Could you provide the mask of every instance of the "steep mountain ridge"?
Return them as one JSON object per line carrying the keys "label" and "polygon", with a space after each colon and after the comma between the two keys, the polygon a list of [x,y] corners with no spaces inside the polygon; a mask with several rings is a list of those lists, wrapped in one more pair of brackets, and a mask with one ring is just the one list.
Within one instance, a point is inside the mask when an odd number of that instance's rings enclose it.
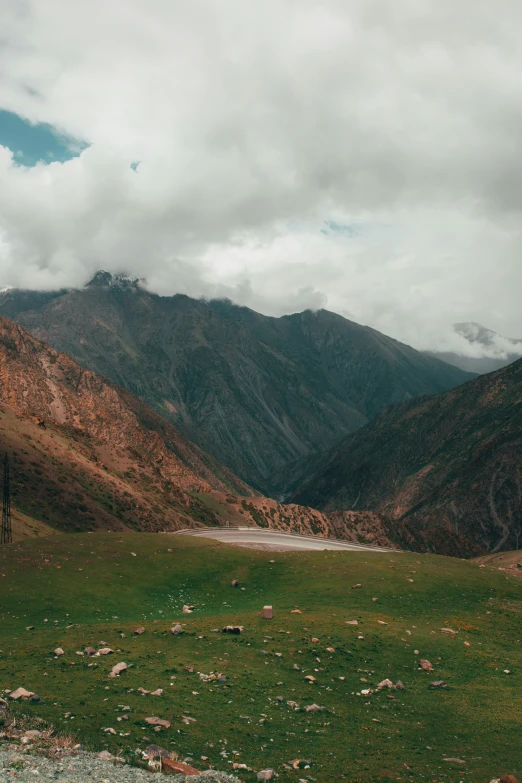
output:
{"label": "steep mountain ridge", "polygon": [[160,415],[173,423],[186,437],[210,453],[242,479],[264,493],[281,498],[307,475],[322,455],[345,435],[359,428],[386,405],[448,389],[466,380],[471,376],[385,336],[322,309],[272,319],[226,301],[201,301],[181,295],[162,297],[148,293],[137,280],[100,272],[85,289],[50,293],[7,291],[0,294],[0,312],[12,318],[39,338],[73,357],[78,363],[124,387],[153,407]]}
{"label": "steep mountain ridge", "polygon": [[391,545],[377,514],[340,512],[332,515],[294,505],[284,506],[270,499],[254,496],[251,489],[179,433],[174,427],[132,394],[79,366],[67,355],[59,354],[9,320],[0,316],[0,452],[7,451],[11,457],[15,536],[47,535],[56,530],[70,532],[98,529],[166,530],[205,525],[235,524],[250,525]]}
{"label": "steep mountain ridge", "polygon": [[436,396],[387,408],[370,424],[347,438],[329,456],[315,473],[298,488],[290,500],[327,511],[337,509],[370,510],[383,514],[399,539],[410,547],[451,554],[478,554],[479,550],[496,552],[502,549],[518,549],[522,542],[522,359],[507,367]]}

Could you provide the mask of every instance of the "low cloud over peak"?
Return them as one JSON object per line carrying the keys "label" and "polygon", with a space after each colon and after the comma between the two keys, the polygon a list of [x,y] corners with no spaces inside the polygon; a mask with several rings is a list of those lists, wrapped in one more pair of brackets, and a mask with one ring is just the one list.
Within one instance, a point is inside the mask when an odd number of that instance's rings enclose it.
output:
{"label": "low cloud over peak", "polygon": [[152,291],[210,297],[221,296],[270,314],[326,307],[424,349],[456,350],[455,340],[465,340],[449,326],[456,321],[478,321],[503,334],[522,334],[518,297],[522,285],[521,182],[522,61],[517,32],[522,22],[522,7],[510,0],[501,15],[468,0],[452,3],[321,0],[292,3],[269,0],[258,7],[232,0],[223,3],[129,0],[123,3],[50,0],[46,2],[6,0],[3,7],[3,46],[0,56],[0,107],[32,123],[42,123],[89,146],[69,160],[23,166],[8,147],[0,147],[0,284],[47,289],[85,285],[100,268],[146,278]]}

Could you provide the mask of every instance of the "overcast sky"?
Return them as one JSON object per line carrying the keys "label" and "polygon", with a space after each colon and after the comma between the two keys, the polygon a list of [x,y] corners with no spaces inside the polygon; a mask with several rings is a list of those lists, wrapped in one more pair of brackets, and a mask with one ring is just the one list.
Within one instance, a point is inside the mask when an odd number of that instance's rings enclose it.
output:
{"label": "overcast sky", "polygon": [[481,0],[189,0],[1,0],[0,108],[29,123],[50,125],[70,155],[43,155],[45,162],[23,166],[12,139],[0,147],[0,284],[41,288],[81,285],[99,268],[145,276],[154,292],[228,297],[269,315],[323,306],[421,348],[463,348],[465,340],[451,333],[452,322],[474,320],[507,335],[522,337],[520,294],[522,287],[522,4],[517,0],[494,4]]}

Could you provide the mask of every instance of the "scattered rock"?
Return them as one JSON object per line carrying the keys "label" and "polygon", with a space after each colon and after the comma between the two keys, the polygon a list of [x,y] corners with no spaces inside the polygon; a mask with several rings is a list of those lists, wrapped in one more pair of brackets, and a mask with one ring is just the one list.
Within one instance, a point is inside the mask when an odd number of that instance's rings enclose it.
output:
{"label": "scattered rock", "polygon": [[13,691],[8,694],[10,699],[14,700],[23,699],[28,699],[35,695],[33,692],[28,691],[22,687],[21,687]]}
{"label": "scattered rock", "polygon": [[34,626],[27,626],[26,629],[27,631],[34,630]]}
{"label": "scattered rock", "polygon": [[395,689],[395,687],[392,681],[388,679],[384,680],[378,684],[377,689],[379,690],[385,688],[391,689]]}
{"label": "scattered rock", "polygon": [[151,691],[151,695],[154,696],[161,696],[163,693],[163,689],[159,688],[152,692]]}
{"label": "scattered rock", "polygon": [[231,581],[231,586],[234,587],[238,587],[239,585],[239,584],[238,580],[235,579]]}
{"label": "scattered rock", "polygon": [[314,712],[322,711],[326,709],[324,706],[320,706],[314,703],[315,704],[305,706],[304,709],[307,713],[311,712],[316,713]]}
{"label": "scattered rock", "polygon": [[425,659],[420,659],[419,664],[421,669],[427,671],[433,671],[434,669],[433,665],[431,664],[429,660]]}
{"label": "scattered rock", "polygon": [[329,648],[326,648],[326,651],[330,653],[335,653],[335,648],[331,647],[327,647]]}
{"label": "scattered rock", "polygon": [[439,688],[445,688],[448,686],[447,685],[444,681],[440,680],[439,681],[435,681],[431,683],[430,682],[430,687]]}
{"label": "scattered rock", "polygon": [[60,647],[59,647],[54,650],[54,654],[57,656],[62,656],[65,654],[63,649]]}
{"label": "scattered rock", "polygon": [[404,684],[399,679],[395,685],[395,689],[398,690],[404,690],[405,688]]}
{"label": "scattered rock", "polygon": [[257,779],[260,781],[270,781],[275,774],[275,770],[268,768],[263,770],[262,770],[257,773]]}
{"label": "scattered rock", "polygon": [[312,675],[306,675],[304,679],[311,683],[315,682],[316,678]]}
{"label": "scattered rock", "polygon": [[184,724],[189,725],[196,722],[196,719],[186,715],[183,715],[181,719]]}
{"label": "scattered rock", "polygon": [[[513,775],[507,774],[509,775],[504,775],[500,777],[499,782],[500,783],[518,783],[518,781]],[[520,563],[519,566],[520,568]]]}
{"label": "scattered rock", "polygon": [[184,763],[176,761],[166,757],[161,757],[161,767],[162,771],[168,774],[182,774],[188,776],[200,776],[200,771]]}
{"label": "scattered rock", "polygon": [[160,718],[156,716],[153,716],[145,718],[145,722],[149,725],[154,726],[158,726],[166,729],[170,728],[171,724],[169,721]]}
{"label": "scattered rock", "polygon": [[144,631],[147,630],[143,627],[138,627],[133,631],[134,635],[141,635],[146,632]]}
{"label": "scattered rock", "polygon": [[458,758],[450,757],[446,757],[442,759],[444,760],[442,761],[453,763],[464,764],[467,763],[463,760]]}
{"label": "scattered rock", "polygon": [[353,585],[351,589],[361,588],[362,586],[362,584],[357,584]]}
{"label": "scattered rock", "polygon": [[116,757],[108,751],[105,750],[98,753],[98,758],[103,759],[101,760],[111,761],[115,760]]}
{"label": "scattered rock", "polygon": [[357,620],[349,620],[351,621],[346,621],[346,624],[354,626],[358,626],[358,624],[359,624]]}
{"label": "scattered rock", "polygon": [[115,734],[117,733],[115,729],[111,727],[107,728],[105,728],[104,731],[105,733],[109,733],[113,735],[117,735]]}
{"label": "scattered rock", "polygon": [[196,607],[191,605],[184,605],[182,609],[183,613],[184,613],[188,614],[193,612],[194,611]]}
{"label": "scattered rock", "polygon": [[97,655],[106,655],[113,654],[114,650],[108,647],[103,647],[98,650]]}
{"label": "scattered rock", "polygon": [[454,635],[458,633],[459,632],[450,628],[441,628],[440,631],[445,634],[450,635]]}
{"label": "scattered rock", "polygon": [[315,637],[312,637],[311,640],[312,643],[318,643],[319,641],[319,639]]}
{"label": "scattered rock", "polygon": [[171,629],[171,633],[175,635],[177,635],[183,633],[183,629],[181,625],[179,624],[175,624]]}
{"label": "scattered rock", "polygon": [[384,626],[388,625],[388,623],[384,621],[380,620],[378,620],[377,623],[381,625],[385,625]]}
{"label": "scattered rock", "polygon": [[111,673],[112,675],[117,676],[122,672],[126,670],[127,670],[128,666],[125,662],[121,662],[112,667]]}
{"label": "scattered rock", "polygon": [[291,610],[291,613],[300,614],[302,614],[301,610],[297,609],[293,609],[295,610]]}
{"label": "scattered rock", "polygon": [[227,625],[229,626],[225,626],[222,630],[222,633],[226,633],[239,634],[243,632],[244,628],[243,626],[237,626]]}
{"label": "scattered rock", "polygon": [[84,654],[88,656],[93,656],[97,653],[96,652],[95,648],[91,647],[86,647],[84,650]]}
{"label": "scattered rock", "polygon": [[151,759],[159,757],[162,758],[170,758],[171,756],[170,752],[160,746],[154,744],[150,744],[145,750],[145,754],[147,758]]}

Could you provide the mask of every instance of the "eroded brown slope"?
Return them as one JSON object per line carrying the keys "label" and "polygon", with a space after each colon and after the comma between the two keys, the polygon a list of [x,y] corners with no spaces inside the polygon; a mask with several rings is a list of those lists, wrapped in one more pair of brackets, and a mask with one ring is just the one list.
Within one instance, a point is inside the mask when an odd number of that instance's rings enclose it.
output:
{"label": "eroded brown slope", "polygon": [[209,456],[187,441],[168,423],[127,392],[82,368],[67,356],[56,352],[7,319],[0,318],[0,434],[2,447],[13,454],[14,502],[20,510],[64,529],[123,526],[141,529],[162,529],[200,522],[214,523],[213,515],[194,493],[222,490],[251,495],[251,490]]}

